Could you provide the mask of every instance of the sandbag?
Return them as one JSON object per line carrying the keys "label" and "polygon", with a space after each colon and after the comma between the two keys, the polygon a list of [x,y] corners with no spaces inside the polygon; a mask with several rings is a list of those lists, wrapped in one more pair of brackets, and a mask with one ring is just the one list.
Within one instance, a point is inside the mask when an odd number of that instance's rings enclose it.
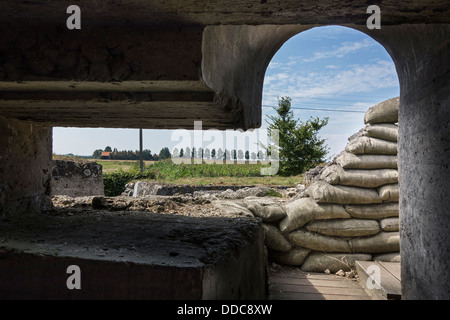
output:
{"label": "sandbag", "polygon": [[373,220],[355,219],[340,219],[338,220],[313,221],[305,228],[309,231],[332,236],[348,237],[367,236],[376,234],[380,231],[380,227],[377,221]]}
{"label": "sandbag", "polygon": [[228,214],[239,216],[253,217],[253,216],[252,212],[245,207],[239,204],[232,201],[226,200],[216,200],[212,202],[212,203],[215,207],[219,209]]}
{"label": "sandbag", "polygon": [[283,265],[300,266],[301,266],[306,258],[309,254],[310,250],[303,248],[294,248],[288,252],[269,251],[268,253],[269,259],[270,260]]}
{"label": "sandbag", "polygon": [[349,244],[351,248],[352,252],[371,253],[392,252],[396,252],[400,250],[400,239],[399,232],[383,232],[383,231],[375,235],[367,237],[353,239],[349,240]]}
{"label": "sandbag", "polygon": [[380,222],[380,226],[382,231],[390,232],[399,231],[399,218],[397,217],[395,218],[390,218],[382,219]]}
{"label": "sandbag", "polygon": [[368,154],[391,155],[397,155],[397,143],[395,142],[365,136],[361,136],[348,142],[345,147],[345,151],[355,154]]}
{"label": "sandbag", "polygon": [[396,124],[390,123],[385,123],[381,124],[371,124],[367,125],[364,129],[364,135],[371,137],[389,141],[396,142],[398,141],[398,127]]}
{"label": "sandbag", "polygon": [[333,185],[337,184],[340,185],[368,188],[375,188],[387,184],[398,182],[398,171],[393,169],[362,170],[353,169],[345,170],[340,165],[331,165],[322,171],[319,179],[323,180]]}
{"label": "sandbag", "polygon": [[324,181],[316,181],[306,190],[307,194],[313,199],[319,203],[351,204],[367,204],[380,203],[382,202],[376,189],[361,188],[335,185],[331,185]]}
{"label": "sandbag", "polygon": [[301,198],[285,205],[286,217],[282,220],[281,220],[279,225],[280,229],[284,234],[303,226],[310,221],[316,219],[326,219],[351,218],[342,205],[332,204],[319,204],[311,198]]}
{"label": "sandbag", "polygon": [[399,200],[399,192],[398,183],[396,184],[391,184],[385,185],[377,189],[380,197],[383,201],[392,202],[398,202]]}
{"label": "sandbag", "polygon": [[262,226],[264,230],[265,238],[265,244],[268,248],[279,251],[284,252],[291,250],[291,245],[286,239],[278,228],[272,225],[263,223]]}
{"label": "sandbag", "polygon": [[335,273],[340,270],[346,271],[350,271],[351,269],[355,269],[355,261],[370,261],[373,257],[369,254],[350,254],[328,253],[312,252],[306,259],[302,265],[301,270],[305,272],[324,272],[327,268],[330,272]]}
{"label": "sandbag", "polygon": [[344,151],[343,150],[333,161],[342,167],[342,168],[347,169],[397,169],[398,165],[398,160],[396,155],[357,155]]}
{"label": "sandbag", "polygon": [[382,102],[376,105],[369,108],[365,114],[364,119],[365,124],[371,123],[369,124],[378,123],[393,123],[398,122],[399,106],[400,99],[397,97]]}
{"label": "sandbag", "polygon": [[274,203],[272,204],[267,204],[255,202],[251,202],[247,207],[253,214],[255,217],[259,217],[263,220],[261,221],[269,222],[273,222],[281,219],[285,217],[286,213],[280,205]]}
{"label": "sandbag", "polygon": [[347,240],[342,239],[334,237],[325,236],[316,234],[301,229],[288,233],[288,238],[291,242],[297,246],[317,251],[332,252],[351,252],[350,246]]}
{"label": "sandbag", "polygon": [[347,212],[354,218],[369,219],[377,219],[391,217],[399,217],[399,207],[398,203],[392,202],[394,203],[388,203],[368,205],[345,205],[344,207]]}

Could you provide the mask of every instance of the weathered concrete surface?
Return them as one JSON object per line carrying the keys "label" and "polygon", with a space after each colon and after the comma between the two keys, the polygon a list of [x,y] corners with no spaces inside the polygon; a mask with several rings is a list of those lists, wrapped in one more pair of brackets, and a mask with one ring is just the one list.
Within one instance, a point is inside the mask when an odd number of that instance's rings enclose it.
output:
{"label": "weathered concrete surface", "polygon": [[207,85],[219,93],[216,97],[216,103],[232,113],[235,118],[241,120],[241,128],[245,129],[261,127],[261,114],[262,93],[265,71],[272,57],[285,41],[296,34],[311,27],[296,25],[277,26],[273,25],[253,26],[243,25],[241,26],[210,26],[205,28],[203,35],[203,43],[202,76]]}
{"label": "weathered concrete surface", "polygon": [[52,196],[57,195],[65,195],[73,197],[84,196],[104,196],[104,187],[102,173],[102,166],[94,162],[82,162],[59,160],[52,160],[52,171],[51,194]]}
{"label": "weathered concrete surface", "polygon": [[[155,128],[173,129],[181,127],[192,129],[194,120],[203,120],[203,129],[249,129],[261,126],[261,98],[264,73],[271,58],[281,45],[293,35],[314,26],[334,24],[366,27],[368,2],[361,0],[349,2],[344,0],[322,1],[228,1],[144,1],[140,0],[112,1],[100,4],[85,0],[77,3],[82,11],[82,30],[69,30],[64,26],[67,18],[64,14],[67,4],[60,1],[42,4],[7,0],[0,3],[0,32],[3,36],[0,42],[0,81],[68,81],[72,80],[93,82],[82,93],[77,92],[80,101],[74,101],[72,92],[58,93],[48,100],[40,87],[32,100],[29,93],[23,95],[24,87],[17,92],[7,92],[6,98],[0,102],[0,115],[38,122],[52,126]],[[383,26],[418,23],[450,23],[449,7],[440,1],[409,1],[405,3],[389,0],[380,3]],[[92,97],[91,91],[96,90],[96,82],[115,81],[117,86],[127,86],[118,81],[170,81],[173,87],[171,92],[138,93],[131,91],[126,93],[110,90],[102,92],[100,99]],[[195,81],[210,92],[191,90],[180,95],[178,81]],[[22,98],[12,99],[11,94]],[[60,107],[55,110],[55,102]]]}
{"label": "weathered concrete surface", "polygon": [[[449,172],[449,59],[450,17],[448,3],[439,0],[401,2],[390,0],[379,2],[382,12],[382,29],[369,31],[366,27],[368,1],[362,0],[348,2],[343,0],[303,1],[292,0],[247,2],[235,0],[227,1],[148,1],[136,0],[97,2],[82,0],[77,3],[82,9],[82,30],[69,32],[65,27],[64,10],[67,4],[61,1],[41,2],[5,0],[0,3],[0,17],[2,32],[0,59],[0,77],[1,81],[42,80],[73,80],[72,75],[78,75],[80,80],[96,81],[125,80],[139,73],[139,80],[189,80],[207,83],[214,97],[212,102],[206,101],[196,93],[179,104],[179,96],[163,101],[161,96],[153,100],[147,94],[143,105],[132,91],[130,102],[126,96],[116,100],[106,99],[98,106],[99,101],[88,99],[76,102],[62,99],[34,102],[30,100],[0,100],[0,115],[36,121],[49,125],[116,127],[123,126],[149,128],[192,128],[193,119],[208,121],[203,127],[238,128],[247,129],[260,123],[260,98],[262,87],[261,80],[270,57],[258,56],[258,52],[270,54],[292,35],[284,29],[277,29],[277,25],[298,25],[304,27],[335,24],[353,27],[367,33],[385,47],[395,62],[400,82],[401,102],[400,111],[399,155],[401,227],[403,298],[450,298],[449,272]],[[136,61],[151,64],[147,72],[138,73],[123,61],[133,61],[120,58],[123,41],[138,52]],[[15,189],[8,188],[8,197],[3,193],[2,204],[8,199],[8,206],[13,206],[17,199],[29,196],[28,185]],[[72,57],[86,33],[95,43],[80,56]],[[2,185],[11,185],[29,172],[19,165],[15,174]],[[59,36],[44,38],[42,43],[33,43],[35,35],[52,29]],[[203,59],[210,61],[228,61],[222,73],[215,71],[210,62],[202,66]],[[30,41],[3,41],[18,33],[31,32]],[[110,30],[129,26],[130,42]],[[158,41],[149,40],[151,48],[146,43],[146,32],[141,37],[142,43],[135,41],[142,30],[148,30]],[[181,39],[180,44],[166,54],[164,42],[168,39],[174,44]],[[200,34],[184,34],[178,27],[206,30]],[[114,40],[111,46],[96,46],[102,38]],[[236,26],[245,32],[235,35],[224,29]],[[41,199],[43,194],[39,183],[31,193]],[[222,51],[213,49],[205,51],[211,44],[225,44]],[[30,108],[25,115],[15,114],[19,106]],[[60,104],[65,113],[51,118]],[[169,104],[177,105],[176,113],[166,112]],[[166,28],[171,30],[158,39],[157,32]],[[210,113],[222,115],[221,121],[214,121]],[[12,166],[17,156],[1,167]],[[105,97],[116,97],[116,91],[112,90]],[[121,112],[118,107],[123,101],[127,108]],[[264,28],[239,27],[243,25],[258,25]],[[20,49],[25,55],[9,55]],[[111,111],[111,118],[103,118],[106,111]],[[239,64],[240,60],[251,65],[247,68]],[[209,43],[203,42],[207,35],[211,36]],[[32,112],[33,104],[41,110]],[[184,54],[195,59],[186,61]],[[156,58],[146,60],[146,54]],[[63,58],[53,64],[52,59]],[[248,30],[265,30],[256,33]],[[236,74],[243,71],[249,75]],[[191,48],[188,53],[182,48]],[[80,68],[81,73],[72,73]],[[261,41],[266,35],[268,41]]]}
{"label": "weathered concrete surface", "polygon": [[371,33],[390,53],[395,63],[400,82],[401,91],[399,121],[399,170],[401,251],[402,299],[450,299],[450,282],[443,280],[450,278],[450,199],[449,195],[450,185],[450,59],[450,25],[444,25],[407,25],[382,29],[379,33]]}
{"label": "weathered concrete surface", "polygon": [[51,166],[52,128],[40,126],[35,124],[5,118],[0,115],[0,216],[6,217],[14,214],[31,213],[37,213],[51,208],[50,189],[51,191]]}
{"label": "weathered concrete surface", "polygon": [[[70,210],[70,217],[62,210],[49,215],[40,215],[33,219],[18,217],[0,221],[0,298],[5,299],[263,299],[265,292],[265,266],[262,228],[256,219],[214,217],[202,218],[140,212],[128,212],[84,211],[78,214]],[[74,264],[81,268],[81,290],[69,290],[65,284],[69,276],[66,272],[67,267]]]}
{"label": "weathered concrete surface", "polygon": [[[356,24],[365,24],[367,19],[366,9],[371,4],[379,4],[383,11],[382,23],[388,25],[406,23],[436,23],[449,22],[448,7],[446,1],[432,0],[423,1],[417,0],[400,2],[393,0],[376,1],[354,0],[350,2],[343,0],[325,0],[307,1],[290,0],[268,1],[264,0],[252,1],[231,0],[226,2],[219,0],[196,1],[132,0],[113,0],[106,3],[87,0],[80,0],[76,3],[82,9],[83,22],[82,27],[94,27],[100,25],[155,25],[162,26],[186,24],[199,25],[232,24],[238,25],[249,24],[326,24],[333,23],[340,24],[352,21]],[[12,0],[3,0],[0,15],[0,21],[19,21],[37,25],[49,23],[54,24],[60,24],[65,27],[65,19],[64,12],[68,5],[65,1],[54,1],[40,5],[33,2],[19,2]]]}

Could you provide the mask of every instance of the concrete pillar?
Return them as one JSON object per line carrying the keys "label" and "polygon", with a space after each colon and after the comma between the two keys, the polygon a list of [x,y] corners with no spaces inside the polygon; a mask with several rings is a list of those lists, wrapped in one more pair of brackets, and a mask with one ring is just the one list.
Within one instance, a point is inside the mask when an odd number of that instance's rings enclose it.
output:
{"label": "concrete pillar", "polygon": [[0,215],[4,218],[10,215],[30,213],[38,213],[51,207],[50,188],[51,183],[52,139],[52,128],[42,126],[29,122],[11,119],[0,116]]}
{"label": "concrete pillar", "polygon": [[396,65],[400,83],[399,144],[399,160],[401,239],[401,261],[402,299],[450,299],[450,141],[450,41],[450,25],[446,24],[423,25],[384,26],[379,33],[371,34],[389,51]]}

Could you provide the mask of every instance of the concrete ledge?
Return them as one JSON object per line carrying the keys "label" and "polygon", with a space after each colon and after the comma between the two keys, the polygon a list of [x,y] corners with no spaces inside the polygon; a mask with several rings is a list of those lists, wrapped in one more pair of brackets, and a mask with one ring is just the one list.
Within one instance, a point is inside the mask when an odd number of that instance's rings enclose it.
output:
{"label": "concrete ledge", "polygon": [[[217,217],[199,218],[138,212],[126,212],[84,211],[83,214],[66,215],[62,214],[35,216],[31,219],[18,217],[0,222],[0,299],[263,299],[265,295],[265,266],[262,229],[258,220],[246,218],[229,218]],[[72,264],[80,267],[81,289],[68,290],[66,284],[69,275],[66,268]]]}

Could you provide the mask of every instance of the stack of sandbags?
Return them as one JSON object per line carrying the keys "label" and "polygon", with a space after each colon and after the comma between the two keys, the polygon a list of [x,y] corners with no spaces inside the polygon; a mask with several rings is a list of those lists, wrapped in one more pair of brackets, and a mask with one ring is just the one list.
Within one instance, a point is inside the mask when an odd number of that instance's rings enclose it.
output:
{"label": "stack of sandbags", "polygon": [[274,220],[264,222],[269,259],[281,264],[301,266],[304,271],[321,272],[327,269],[331,271],[353,267],[355,260],[372,260],[397,261],[399,257],[399,215],[398,202],[399,198],[397,162],[398,110],[399,98],[394,98],[373,106],[366,112],[364,120],[366,127],[351,137],[344,151],[329,164],[322,169],[315,179],[303,193],[303,197],[287,202],[284,207],[285,215],[279,213]]}

